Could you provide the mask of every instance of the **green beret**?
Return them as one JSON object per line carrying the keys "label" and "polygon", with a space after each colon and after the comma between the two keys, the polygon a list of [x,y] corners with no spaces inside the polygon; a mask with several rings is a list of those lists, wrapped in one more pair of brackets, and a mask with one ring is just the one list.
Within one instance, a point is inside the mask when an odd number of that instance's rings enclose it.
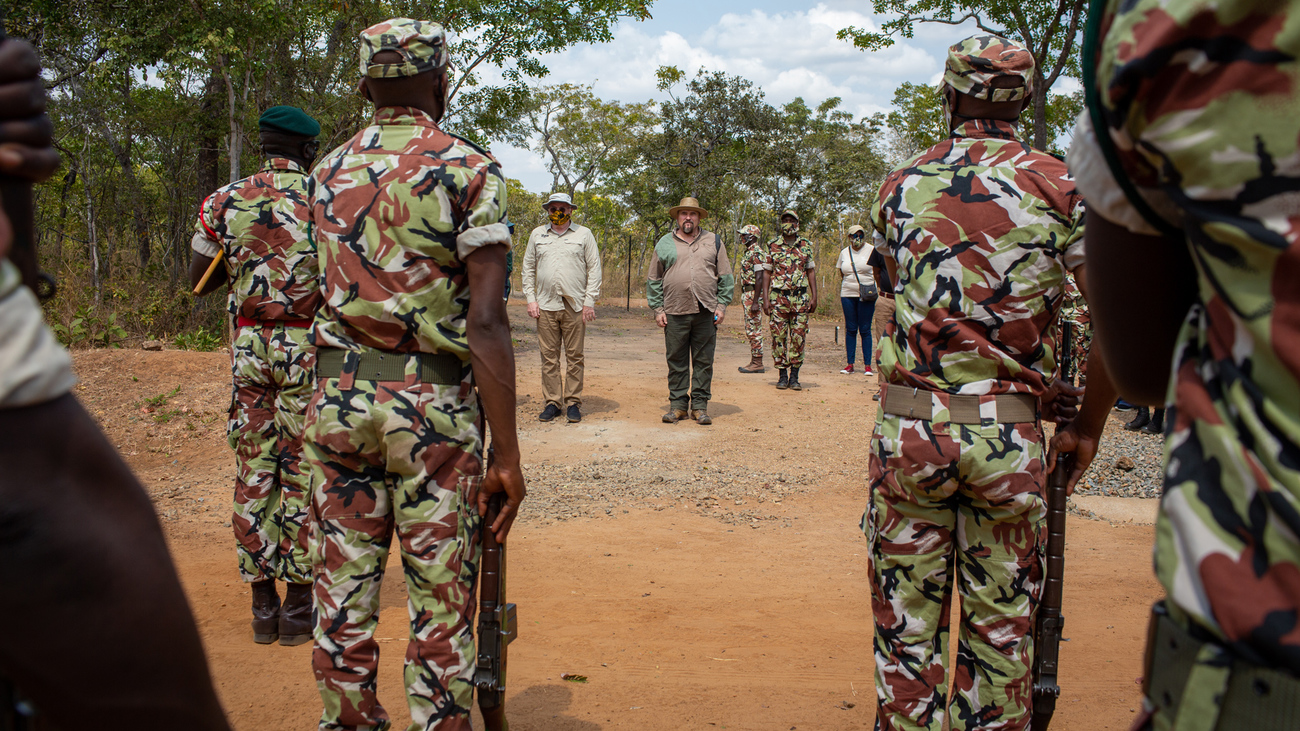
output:
{"label": "green beret", "polygon": [[319,123],[297,107],[287,106],[275,106],[266,110],[259,119],[259,129],[277,131],[293,135],[313,138],[319,135],[321,129]]}

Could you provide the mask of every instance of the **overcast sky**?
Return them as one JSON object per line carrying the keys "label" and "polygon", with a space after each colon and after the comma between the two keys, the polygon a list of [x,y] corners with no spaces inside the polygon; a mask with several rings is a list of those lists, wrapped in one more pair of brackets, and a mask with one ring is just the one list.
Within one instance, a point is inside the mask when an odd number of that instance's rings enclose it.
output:
{"label": "overcast sky", "polygon": [[[591,84],[599,98],[629,102],[667,98],[655,89],[657,67],[674,64],[691,79],[700,68],[742,76],[761,88],[770,104],[779,105],[801,96],[812,107],[834,95],[843,98],[842,108],[858,117],[889,110],[894,89],[903,82],[934,84],[940,79],[946,47],[973,33],[975,29],[934,24],[919,25],[914,39],[902,39],[889,49],[868,54],[835,37],[837,30],[849,26],[878,28],[878,20],[863,10],[869,3],[834,0],[803,6],[766,0],[656,0],[650,8],[654,19],[643,22],[625,21],[616,27],[612,43],[578,46],[543,58],[552,73],[543,83]],[[540,154],[498,143],[492,147],[507,176],[518,179],[533,192],[549,191],[551,180]]]}

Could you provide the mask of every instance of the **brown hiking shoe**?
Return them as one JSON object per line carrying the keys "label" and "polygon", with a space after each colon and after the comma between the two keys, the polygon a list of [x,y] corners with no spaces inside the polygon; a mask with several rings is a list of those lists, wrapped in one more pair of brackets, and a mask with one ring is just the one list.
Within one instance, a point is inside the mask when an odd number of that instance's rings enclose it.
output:
{"label": "brown hiking shoe", "polygon": [[296,646],[312,640],[312,583],[295,583],[289,582],[279,618],[279,644],[283,646]]}
{"label": "brown hiking shoe", "polygon": [[680,409],[673,409],[663,415],[662,420],[664,423],[673,424],[688,417],[687,411]]}
{"label": "brown hiking shoe", "polygon": [[752,358],[750,363],[744,366],[738,368],[738,372],[748,374],[765,372],[765,368],[761,357],[757,358]]}
{"label": "brown hiking shoe", "polygon": [[279,638],[280,601],[273,578],[252,582],[251,586],[253,619],[251,623],[254,635],[254,641],[259,644],[269,644],[274,642]]}
{"label": "brown hiking shoe", "polygon": [[692,410],[691,414],[691,418],[701,425],[710,425],[712,421],[711,417],[707,414],[707,410]]}

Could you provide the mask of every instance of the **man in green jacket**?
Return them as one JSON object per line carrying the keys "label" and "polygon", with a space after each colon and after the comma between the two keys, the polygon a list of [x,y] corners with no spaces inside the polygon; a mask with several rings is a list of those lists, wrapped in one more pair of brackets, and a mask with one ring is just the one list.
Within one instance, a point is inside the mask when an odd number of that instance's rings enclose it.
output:
{"label": "man in green jacket", "polygon": [[647,289],[649,306],[655,311],[657,324],[664,329],[668,374],[670,409],[663,417],[663,422],[671,424],[689,416],[703,426],[712,423],[706,409],[711,396],[711,383],[717,328],[724,320],[726,307],[733,300],[734,282],[726,249],[716,234],[700,228],[700,220],[709,216],[694,197],[686,197],[668,213],[676,222],[676,228],[656,242],[649,270]]}

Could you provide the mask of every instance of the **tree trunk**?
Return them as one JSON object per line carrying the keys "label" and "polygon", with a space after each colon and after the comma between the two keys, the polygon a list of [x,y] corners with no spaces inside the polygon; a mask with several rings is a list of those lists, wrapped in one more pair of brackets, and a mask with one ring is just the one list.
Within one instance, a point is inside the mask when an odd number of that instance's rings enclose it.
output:
{"label": "tree trunk", "polygon": [[241,161],[243,141],[243,130],[237,109],[235,88],[229,72],[223,61],[221,73],[225,83],[227,94],[227,117],[228,121],[227,150],[229,166],[228,182],[232,183],[240,179]]}
{"label": "tree trunk", "polygon": [[1040,69],[1035,67],[1035,84],[1033,92],[1033,138],[1032,147],[1045,152],[1047,144],[1046,103],[1047,90],[1045,80],[1042,76]]}
{"label": "tree trunk", "polygon": [[86,205],[85,214],[91,270],[92,283],[95,304],[97,308],[103,304],[103,284],[101,276],[101,259],[99,250],[94,202],[91,190],[92,186],[90,176],[86,175],[84,182],[84,192]]}

